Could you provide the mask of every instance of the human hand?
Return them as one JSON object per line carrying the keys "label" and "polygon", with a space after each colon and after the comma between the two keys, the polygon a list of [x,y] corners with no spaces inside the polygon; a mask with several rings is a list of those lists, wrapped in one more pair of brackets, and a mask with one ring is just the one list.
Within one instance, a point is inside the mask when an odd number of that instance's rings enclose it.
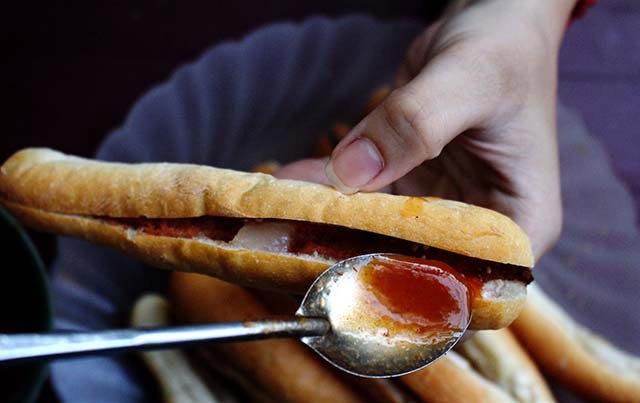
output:
{"label": "human hand", "polygon": [[395,193],[417,195],[434,195],[493,208],[513,218],[530,236],[535,256],[540,257],[558,238],[561,226],[561,207],[555,121],[557,56],[561,40],[574,0],[482,0],[471,2],[457,2],[442,19],[429,28],[415,40],[398,75],[397,88],[372,112],[368,115],[336,146],[328,163],[317,160],[298,161],[280,170],[278,176],[330,183],[343,192],[390,190]]}

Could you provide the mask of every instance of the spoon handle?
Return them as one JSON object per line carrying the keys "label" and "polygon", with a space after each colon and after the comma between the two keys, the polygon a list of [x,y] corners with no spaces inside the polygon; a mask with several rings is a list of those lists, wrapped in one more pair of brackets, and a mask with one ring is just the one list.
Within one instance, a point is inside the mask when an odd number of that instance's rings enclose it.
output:
{"label": "spoon handle", "polygon": [[328,332],[330,328],[329,322],[319,318],[305,318],[301,317],[288,320],[264,320],[158,328],[122,329],[80,332],[69,332],[22,334],[0,334],[0,363],[15,362],[28,360],[58,358],[91,354],[135,350],[159,349],[210,342],[218,343],[247,341],[281,337],[300,337],[321,336]]}

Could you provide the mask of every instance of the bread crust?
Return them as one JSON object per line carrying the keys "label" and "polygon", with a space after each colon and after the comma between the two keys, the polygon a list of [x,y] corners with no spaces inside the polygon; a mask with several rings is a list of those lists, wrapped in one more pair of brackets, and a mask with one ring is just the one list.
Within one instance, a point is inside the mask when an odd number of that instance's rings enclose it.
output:
{"label": "bread crust", "polygon": [[[521,315],[513,324],[511,328],[518,339],[529,352],[545,373],[582,396],[599,401],[615,403],[640,403],[640,359],[619,351],[604,351],[605,357],[610,360],[617,360],[617,365],[622,360],[634,361],[634,367],[621,370],[616,369],[607,362],[593,354],[593,347],[612,349],[605,341],[576,323],[536,286],[530,286],[530,297]],[[591,352],[586,343],[591,343]]]}
{"label": "bread crust", "polygon": [[377,193],[360,193],[345,195],[327,186],[300,181],[282,180],[260,173],[248,173],[197,165],[164,163],[130,164],[104,162],[79,158],[48,149],[34,148],[16,152],[0,169],[0,195],[3,201],[56,213],[99,216],[164,218],[214,216],[288,219],[337,225],[396,237],[472,257],[531,268],[534,260],[528,238],[519,226],[506,216],[491,210],[459,202],[434,198],[410,197]]}
{"label": "bread crust", "polygon": [[[304,293],[317,277],[334,262],[308,255],[303,256],[242,249],[220,242],[150,235],[143,232],[137,232],[97,219],[74,215],[52,213],[8,202],[6,206],[17,218],[32,228],[80,238],[115,248],[154,267],[186,272],[195,272],[219,278],[237,284],[251,287],[298,293]],[[472,301],[472,320],[469,329],[498,329],[509,325],[519,314],[526,300],[526,288],[522,282],[495,280],[484,284],[479,296]]]}

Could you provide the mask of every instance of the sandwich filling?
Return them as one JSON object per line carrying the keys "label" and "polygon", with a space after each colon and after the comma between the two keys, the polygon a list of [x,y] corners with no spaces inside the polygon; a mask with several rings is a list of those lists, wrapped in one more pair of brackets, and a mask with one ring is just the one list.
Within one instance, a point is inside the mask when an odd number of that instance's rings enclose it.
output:
{"label": "sandwich filling", "polygon": [[94,217],[112,224],[121,226],[136,233],[141,232],[149,235],[200,240],[211,240],[226,243],[233,247],[277,253],[289,253],[304,256],[310,256],[336,262],[354,256],[374,253],[390,253],[444,262],[463,276],[472,277],[484,282],[492,280],[505,280],[518,281],[528,285],[533,279],[530,268],[479,259],[384,235],[334,225],[276,219],[252,219],[229,217],[204,216],[189,218],[128,218]]}

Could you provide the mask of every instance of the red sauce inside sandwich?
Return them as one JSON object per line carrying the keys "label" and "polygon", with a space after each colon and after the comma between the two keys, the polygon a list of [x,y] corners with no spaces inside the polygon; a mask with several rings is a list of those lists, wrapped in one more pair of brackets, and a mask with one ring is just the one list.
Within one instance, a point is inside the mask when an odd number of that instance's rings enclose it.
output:
{"label": "red sauce inside sandwich", "polygon": [[152,218],[119,218],[95,217],[106,221],[151,235],[184,238],[203,238],[228,243],[235,246],[266,251],[316,256],[337,261],[359,255],[374,253],[392,253],[442,262],[464,277],[472,277],[481,281],[497,279],[520,281],[527,284],[533,280],[531,270],[516,266],[483,260],[446,251],[405,240],[364,231],[347,228],[334,225],[272,219],[268,220],[205,216],[206,217],[160,219]]}

